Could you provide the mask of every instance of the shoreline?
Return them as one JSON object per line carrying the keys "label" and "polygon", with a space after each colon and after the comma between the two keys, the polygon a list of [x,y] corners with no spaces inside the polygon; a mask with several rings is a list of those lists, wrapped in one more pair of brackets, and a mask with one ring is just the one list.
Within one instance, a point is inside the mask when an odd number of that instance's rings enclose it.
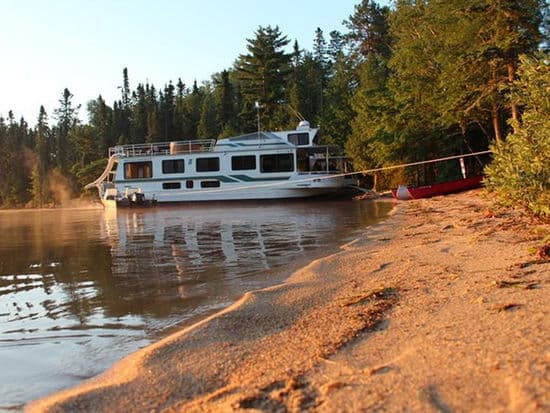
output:
{"label": "shoreline", "polygon": [[[28,404],[27,411],[142,411],[146,410],[219,411],[251,409],[300,411],[375,410],[469,411],[474,410],[542,411],[550,407],[550,353],[547,342],[549,330],[547,290],[550,279],[549,260],[535,260],[529,249],[541,242],[522,230],[517,218],[492,213],[480,190],[466,193],[398,204],[387,220],[367,229],[362,237],[341,247],[341,251],[314,261],[292,274],[283,284],[247,293],[234,305],[133,354],[115,364],[108,372],[78,386]],[[541,224],[541,232],[550,230]]]}

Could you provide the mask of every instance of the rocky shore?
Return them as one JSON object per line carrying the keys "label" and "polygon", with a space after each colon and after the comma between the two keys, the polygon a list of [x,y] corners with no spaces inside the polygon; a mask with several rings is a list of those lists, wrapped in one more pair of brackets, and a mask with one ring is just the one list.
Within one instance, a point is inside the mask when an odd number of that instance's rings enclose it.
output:
{"label": "rocky shore", "polygon": [[550,226],[534,222],[515,214],[493,210],[483,189],[457,195],[399,203],[388,221],[366,230],[363,237],[345,246],[336,254],[317,260],[292,275],[285,284],[249,293],[228,309],[179,332],[120,361],[105,374],[75,387],[30,404],[27,411],[89,411],[100,412],[123,411],[244,411],[250,409],[265,411],[431,411],[435,412],[474,411],[530,412],[550,410],[550,271],[549,248]]}

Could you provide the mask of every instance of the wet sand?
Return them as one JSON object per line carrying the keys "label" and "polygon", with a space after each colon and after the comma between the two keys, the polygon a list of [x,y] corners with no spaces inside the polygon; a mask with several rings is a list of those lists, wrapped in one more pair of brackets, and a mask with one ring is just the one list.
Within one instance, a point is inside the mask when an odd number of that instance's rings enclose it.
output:
{"label": "wet sand", "polygon": [[224,411],[260,410],[277,411],[550,411],[550,345],[549,297],[550,265],[542,239],[550,233],[550,226],[532,222],[513,214],[492,211],[482,189],[457,195],[400,203],[386,222],[366,230],[362,238],[342,247],[340,252],[313,262],[292,275],[283,285],[249,293],[228,309],[179,332],[120,361],[105,374],[75,387],[27,405],[27,411]]}

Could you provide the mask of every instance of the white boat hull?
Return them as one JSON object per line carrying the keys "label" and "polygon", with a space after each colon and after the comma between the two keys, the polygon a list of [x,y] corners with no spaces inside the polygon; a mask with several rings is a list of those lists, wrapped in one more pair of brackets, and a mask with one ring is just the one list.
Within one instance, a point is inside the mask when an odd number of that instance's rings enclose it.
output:
{"label": "white boat hull", "polygon": [[[294,180],[284,180],[266,183],[221,183],[220,188],[190,189],[183,189],[171,191],[163,190],[158,184],[143,182],[138,185],[146,200],[153,200],[159,203],[200,202],[215,201],[281,199],[304,198],[333,194],[337,193],[345,186],[343,177],[326,176],[312,177],[299,176]],[[127,187],[124,183],[115,185],[119,193],[123,193]]]}

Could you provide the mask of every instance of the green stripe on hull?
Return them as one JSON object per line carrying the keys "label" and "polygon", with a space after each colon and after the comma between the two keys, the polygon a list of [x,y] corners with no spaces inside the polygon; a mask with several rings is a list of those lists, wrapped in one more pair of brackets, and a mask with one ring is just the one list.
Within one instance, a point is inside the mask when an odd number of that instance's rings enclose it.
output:
{"label": "green stripe on hull", "polygon": [[282,177],[275,177],[255,178],[251,177],[247,175],[230,175],[231,177],[239,180],[245,182],[252,182],[271,181],[275,181],[286,180],[290,179],[290,176]]}

